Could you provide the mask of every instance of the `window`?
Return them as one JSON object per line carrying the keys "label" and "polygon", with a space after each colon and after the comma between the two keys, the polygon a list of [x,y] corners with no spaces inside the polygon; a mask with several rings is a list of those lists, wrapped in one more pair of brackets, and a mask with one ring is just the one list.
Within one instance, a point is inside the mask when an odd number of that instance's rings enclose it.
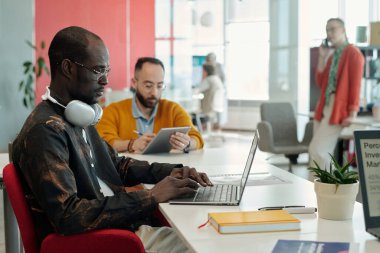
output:
{"label": "window", "polygon": [[234,100],[264,100],[268,99],[269,47],[269,14],[268,9],[269,1],[256,0],[248,1],[226,0],[227,17],[225,26],[226,30],[226,78],[227,82],[228,98]]}

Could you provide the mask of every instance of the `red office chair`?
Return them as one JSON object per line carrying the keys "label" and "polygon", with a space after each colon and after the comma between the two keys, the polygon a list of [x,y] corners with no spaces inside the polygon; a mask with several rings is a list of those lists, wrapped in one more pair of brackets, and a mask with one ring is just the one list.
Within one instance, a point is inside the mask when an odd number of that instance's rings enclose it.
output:
{"label": "red office chair", "polygon": [[65,252],[71,253],[94,252],[92,253],[103,252],[121,252],[146,253],[141,241],[136,234],[127,230],[111,229],[105,229],[87,232],[79,234],[67,236],[63,236],[58,234],[50,234],[44,239],[41,245],[38,245],[36,238],[35,229],[30,209],[28,205],[14,165],[10,163],[3,169],[3,180],[18,223],[24,247],[26,253],[49,253],[47,252],[61,253]]}

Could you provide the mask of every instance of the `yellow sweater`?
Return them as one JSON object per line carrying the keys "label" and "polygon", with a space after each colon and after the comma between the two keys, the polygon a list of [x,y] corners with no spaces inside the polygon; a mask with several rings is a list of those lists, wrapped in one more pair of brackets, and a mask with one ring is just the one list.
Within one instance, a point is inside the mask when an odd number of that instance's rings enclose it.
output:
{"label": "yellow sweater", "polygon": [[[132,112],[132,99],[128,99],[113,103],[104,109],[102,118],[96,126],[96,128],[102,138],[111,145],[112,145],[115,140],[128,140],[138,138],[137,134],[132,131],[136,129],[136,122]],[[192,126],[188,134],[197,141],[197,149],[203,148],[204,143],[200,133],[195,128],[192,123],[190,116],[181,106],[174,102],[164,99],[160,99],[158,105],[156,116],[154,120],[153,132],[156,133],[162,128],[188,126]]]}

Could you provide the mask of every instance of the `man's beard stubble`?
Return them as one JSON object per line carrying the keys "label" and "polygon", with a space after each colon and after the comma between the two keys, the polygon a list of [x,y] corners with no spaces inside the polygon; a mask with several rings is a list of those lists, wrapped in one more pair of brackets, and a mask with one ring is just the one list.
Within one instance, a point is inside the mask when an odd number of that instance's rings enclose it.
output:
{"label": "man's beard stubble", "polygon": [[[136,97],[138,100],[144,107],[149,108],[154,108],[158,102],[159,99],[155,97],[152,97],[145,99],[139,91],[137,88],[136,93]],[[156,102],[152,103],[148,101],[152,99],[153,98],[156,100],[154,101]]]}

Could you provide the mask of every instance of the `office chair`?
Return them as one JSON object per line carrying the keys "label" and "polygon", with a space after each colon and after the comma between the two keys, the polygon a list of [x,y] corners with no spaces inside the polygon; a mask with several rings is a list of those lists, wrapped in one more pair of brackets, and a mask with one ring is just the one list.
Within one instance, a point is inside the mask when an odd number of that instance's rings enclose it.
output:
{"label": "office chair", "polygon": [[292,171],[292,164],[297,164],[297,159],[299,154],[308,152],[308,147],[312,137],[313,126],[312,121],[309,121],[306,126],[303,140],[299,143],[297,136],[297,125],[295,116],[292,105],[286,102],[267,102],[260,105],[261,122],[258,123],[257,127],[260,136],[259,147],[261,151],[277,154],[284,154],[289,160],[289,171]]}
{"label": "office chair", "polygon": [[14,165],[10,163],[3,169],[3,178],[6,189],[18,223],[24,247],[26,253],[38,253],[36,252],[47,253],[52,252],[57,253],[61,253],[65,252],[74,253],[91,252],[95,253],[99,252],[122,252],[145,253],[145,250],[139,237],[134,233],[128,230],[112,229],[102,229],[73,235],[65,236],[54,233],[47,236],[43,241],[41,245],[38,245],[35,230],[35,224],[33,223],[32,214],[25,197],[21,183]]}

